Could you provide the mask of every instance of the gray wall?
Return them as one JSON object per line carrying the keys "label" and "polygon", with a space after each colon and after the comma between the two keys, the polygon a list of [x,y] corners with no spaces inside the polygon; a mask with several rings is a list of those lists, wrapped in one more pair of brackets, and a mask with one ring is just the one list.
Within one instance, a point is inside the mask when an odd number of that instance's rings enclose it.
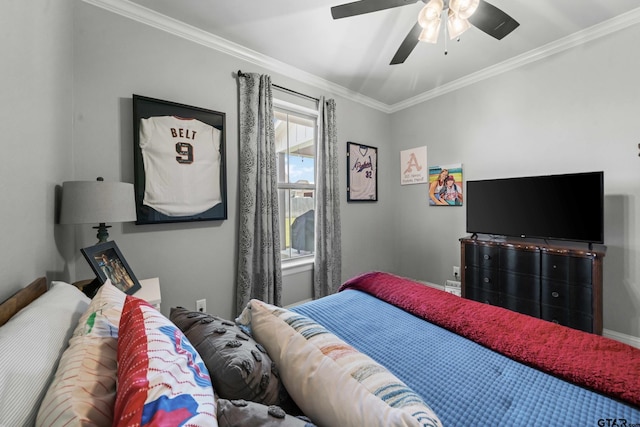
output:
{"label": "gray wall", "polygon": [[[74,47],[74,151],[76,166],[75,179],[94,179],[99,175],[106,179],[133,182],[132,93],[210,109],[226,113],[228,220],[206,223],[149,225],[117,224],[109,232],[139,278],[160,277],[163,312],[176,305],[194,308],[196,299],[207,298],[207,311],[226,317],[231,316],[234,305],[237,241],[238,167],[237,83],[232,74],[238,70],[270,73],[274,83],[316,96],[333,96],[214,50],[78,1],[76,8]],[[391,230],[370,226],[375,223],[385,223],[391,204],[389,187],[383,184],[380,190],[386,200],[375,205],[359,206],[343,204],[344,278],[374,268],[389,270],[393,267],[387,248],[376,243],[391,239]],[[353,140],[381,147],[381,155],[391,156],[392,152],[384,145],[390,142],[390,116],[336,96],[339,142],[346,153],[346,140]],[[285,280],[285,303],[311,296],[310,276],[293,275]],[[77,247],[93,244],[95,232],[89,226],[77,226]],[[77,279],[91,277],[91,271],[78,252],[75,275]],[[340,181],[346,183],[346,165],[341,158]],[[388,169],[381,178],[391,174]],[[346,201],[346,189],[341,198]]]}
{"label": "gray wall", "polygon": [[[347,204],[344,187],[342,193],[343,280],[365,270],[384,270],[438,283],[450,277],[451,266],[459,263],[458,238],[464,235],[464,208],[428,207],[426,185],[399,186],[399,151],[427,144],[430,165],[462,162],[466,179],[604,169],[606,186],[605,229],[607,252],[604,277],[605,329],[640,337],[640,312],[638,206],[640,181],[637,152],[639,86],[635,83],[640,61],[631,48],[640,36],[638,25],[581,46],[402,111],[389,115],[82,2],[37,0],[28,3],[11,0],[0,5],[3,69],[1,109],[3,144],[17,146],[0,170],[0,225],[4,243],[0,249],[0,299],[6,297],[37,275],[73,281],[93,276],[78,250],[95,242],[95,231],[89,226],[54,226],[56,187],[66,180],[104,178],[133,182],[131,97],[133,93],[226,112],[229,220],[220,222],[154,225],[115,224],[110,232],[139,278],[160,277],[164,311],[175,305],[193,307],[196,299],[207,298],[209,311],[226,317],[232,314],[235,275],[237,220],[237,86],[232,74],[236,69],[270,73],[275,83],[312,95],[336,98],[339,142],[345,150],[347,140],[379,147],[379,202],[374,204]],[[310,274],[304,272],[285,277],[287,304],[310,296]],[[339,182],[346,183],[345,159],[341,157]]]}
{"label": "gray wall", "polygon": [[[400,150],[423,145],[428,145],[428,161],[430,165],[463,163],[464,180],[601,170],[605,173],[605,243],[608,248],[604,263],[604,328],[633,336],[640,337],[640,269],[638,265],[640,194],[640,160],[638,156],[640,99],[640,86],[636,83],[640,65],[640,55],[628,48],[640,38],[640,26],[636,25],[627,29],[421,104],[393,115],[392,132],[396,146],[395,154]],[[401,254],[398,269],[406,275],[440,283],[452,276],[452,266],[460,263],[459,238],[465,235],[465,208],[428,207],[426,201],[427,186],[399,186],[400,219],[394,222],[398,248]],[[399,176],[399,162],[395,162],[393,176]]]}
{"label": "gray wall", "polygon": [[56,186],[73,177],[73,158],[71,117],[73,65],[72,60],[73,15],[71,0],[58,1],[53,7],[52,2],[41,0],[26,2],[19,0],[7,0],[0,3],[0,140],[3,156],[0,172],[0,234],[2,241],[0,248],[0,300],[7,297],[37,277],[46,275],[49,279],[62,278],[69,275],[69,266],[63,259],[73,251],[70,231],[54,228]]}

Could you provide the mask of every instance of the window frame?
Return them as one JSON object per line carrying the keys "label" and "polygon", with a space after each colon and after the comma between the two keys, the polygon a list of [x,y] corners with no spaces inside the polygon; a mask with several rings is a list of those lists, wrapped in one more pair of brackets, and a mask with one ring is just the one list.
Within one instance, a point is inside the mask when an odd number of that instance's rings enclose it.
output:
{"label": "window frame", "polygon": [[[315,121],[314,132],[314,164],[317,165],[317,150],[318,128],[317,124],[318,114],[317,110],[276,98],[273,98],[273,103],[274,115],[277,109],[277,111],[298,116],[304,118],[310,119]],[[296,274],[302,272],[312,270],[315,259],[315,252],[311,254],[299,256],[294,258],[281,259],[281,266],[284,275]],[[278,180],[277,190],[283,189],[288,190],[312,190],[314,194],[314,209],[317,202],[316,198],[317,188],[316,184],[317,170],[314,165],[314,183],[312,184],[290,183],[282,183]],[[314,235],[314,245],[315,243],[315,233]]]}

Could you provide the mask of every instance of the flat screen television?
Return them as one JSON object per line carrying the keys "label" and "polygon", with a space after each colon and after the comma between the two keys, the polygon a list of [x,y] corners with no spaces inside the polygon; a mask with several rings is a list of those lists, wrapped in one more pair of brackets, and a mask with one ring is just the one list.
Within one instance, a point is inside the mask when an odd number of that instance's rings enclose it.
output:
{"label": "flat screen television", "polygon": [[604,172],[585,172],[568,174],[481,180],[468,180],[465,194],[466,216],[466,228],[468,233],[530,238],[538,238],[595,243],[604,243],[604,223],[603,219],[604,201]]}

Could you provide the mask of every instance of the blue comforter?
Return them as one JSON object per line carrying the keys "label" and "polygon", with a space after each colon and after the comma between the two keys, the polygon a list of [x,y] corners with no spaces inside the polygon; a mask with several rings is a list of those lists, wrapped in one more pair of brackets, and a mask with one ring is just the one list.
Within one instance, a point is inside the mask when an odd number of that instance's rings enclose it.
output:
{"label": "blue comforter", "polygon": [[446,426],[607,426],[640,424],[640,410],[559,379],[519,363],[360,291],[346,290],[339,293],[295,307],[291,310],[310,317],[359,350],[385,366],[415,391],[432,407]]}

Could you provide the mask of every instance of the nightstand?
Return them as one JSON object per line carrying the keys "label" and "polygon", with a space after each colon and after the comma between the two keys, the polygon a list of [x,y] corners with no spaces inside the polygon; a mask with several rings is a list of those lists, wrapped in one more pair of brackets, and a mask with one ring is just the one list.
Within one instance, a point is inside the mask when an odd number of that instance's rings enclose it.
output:
{"label": "nightstand", "polygon": [[[142,299],[146,301],[160,312],[161,298],[161,294],[159,282],[159,278],[155,278],[145,279],[139,280],[141,287],[133,296]],[[83,280],[72,283],[75,286],[86,294],[87,296],[92,297],[100,286],[99,282],[94,283],[95,280]]]}
{"label": "nightstand", "polygon": [[160,312],[161,298],[161,292],[159,282],[159,278],[155,277],[157,278],[152,278],[139,280],[141,287],[133,296],[142,299],[146,301]]}

